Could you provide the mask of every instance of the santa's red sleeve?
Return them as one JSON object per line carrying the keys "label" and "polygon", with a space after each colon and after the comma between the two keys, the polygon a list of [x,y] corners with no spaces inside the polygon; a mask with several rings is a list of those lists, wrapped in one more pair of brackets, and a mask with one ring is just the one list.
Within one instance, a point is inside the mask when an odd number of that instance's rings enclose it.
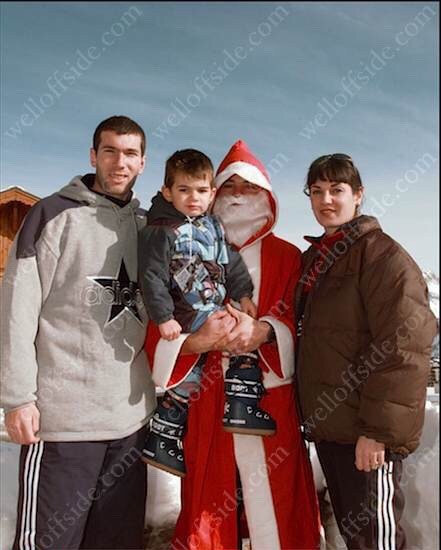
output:
{"label": "santa's red sleeve", "polygon": [[[291,381],[294,373],[295,322],[293,309],[294,293],[296,285],[301,275],[301,252],[295,247],[283,241],[279,244],[284,250],[277,250],[279,239],[270,241],[271,247],[267,246],[268,252],[262,251],[262,273],[272,274],[270,283],[263,280],[259,300],[259,320],[268,322],[273,327],[275,335],[275,342],[261,345],[259,352],[264,373],[264,385],[268,388],[275,387]],[[284,261],[277,266],[276,257],[281,257]]]}
{"label": "santa's red sleeve", "polygon": [[172,341],[167,341],[161,338],[157,325],[150,321],[147,328],[147,333],[145,343],[145,349],[152,371],[152,378],[156,385],[164,389],[169,389],[179,384],[186,377],[201,356],[198,354],[180,355],[181,348],[189,334],[182,334],[176,339]]}

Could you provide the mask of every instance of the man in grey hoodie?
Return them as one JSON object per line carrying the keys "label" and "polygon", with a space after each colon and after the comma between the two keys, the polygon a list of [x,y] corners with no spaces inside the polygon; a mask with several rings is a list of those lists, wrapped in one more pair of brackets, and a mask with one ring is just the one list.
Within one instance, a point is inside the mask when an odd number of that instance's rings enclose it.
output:
{"label": "man in grey hoodie", "polygon": [[146,434],[146,425],[156,405],[154,387],[143,348],[146,316],[137,283],[137,234],[147,221],[131,189],[145,165],[145,134],[137,123],[124,116],[114,116],[102,122],[95,131],[89,160],[97,173],[74,177],[67,186],[36,204],[27,215],[12,247],[2,286],[1,331],[1,366],[2,380],[1,405],[6,411],[6,427],[12,441],[21,444],[18,516],[14,550],[107,549],[142,549],[147,470],[139,459]]}

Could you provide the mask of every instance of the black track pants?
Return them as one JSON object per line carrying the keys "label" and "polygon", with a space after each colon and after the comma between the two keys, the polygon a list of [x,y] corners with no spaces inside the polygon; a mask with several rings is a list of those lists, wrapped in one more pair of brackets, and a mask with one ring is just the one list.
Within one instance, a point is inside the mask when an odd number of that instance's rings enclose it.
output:
{"label": "black track pants", "polygon": [[12,550],[43,550],[142,549],[146,493],[146,468],[140,458],[146,435],[145,427],[130,436],[119,440],[90,442],[41,442],[27,446],[22,446],[19,471],[19,494],[16,536]]}
{"label": "black track pants", "polygon": [[326,479],[332,505],[340,532],[349,550],[405,550],[405,534],[399,523],[404,507],[404,498],[400,485],[402,470],[402,461],[398,459],[391,460],[386,452],[386,461],[382,468],[368,472],[358,471],[355,465],[355,446],[326,442],[316,443],[318,456]]}

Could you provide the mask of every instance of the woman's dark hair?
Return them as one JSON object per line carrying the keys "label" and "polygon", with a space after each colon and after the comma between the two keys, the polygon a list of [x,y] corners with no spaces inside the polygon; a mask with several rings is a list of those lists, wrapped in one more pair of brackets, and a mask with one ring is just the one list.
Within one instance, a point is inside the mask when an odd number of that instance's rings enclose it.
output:
{"label": "woman's dark hair", "polygon": [[363,186],[359,172],[350,156],[342,153],[335,153],[322,156],[313,161],[309,169],[305,185],[303,191],[306,195],[310,196],[310,186],[319,180],[341,182],[349,184],[354,192],[359,191]]}

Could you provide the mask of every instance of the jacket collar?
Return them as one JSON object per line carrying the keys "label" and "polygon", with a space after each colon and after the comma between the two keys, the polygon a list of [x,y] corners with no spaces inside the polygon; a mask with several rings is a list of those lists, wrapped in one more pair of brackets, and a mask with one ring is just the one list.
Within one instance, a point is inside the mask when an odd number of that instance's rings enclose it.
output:
{"label": "jacket collar", "polygon": [[179,224],[196,220],[197,219],[202,218],[207,214],[203,214],[193,217],[187,216],[176,209],[173,204],[165,199],[161,192],[157,192],[157,194],[153,197],[151,202],[152,204],[147,214],[148,222],[149,225],[156,225]]}
{"label": "jacket collar", "polygon": [[370,232],[381,228],[381,227],[377,219],[373,216],[361,215],[342,225],[334,234],[330,235],[323,234],[317,237],[313,236],[304,236],[305,240],[312,244],[314,248],[318,248],[331,245],[340,240],[344,240],[346,238],[353,241],[357,240],[364,235]]}

